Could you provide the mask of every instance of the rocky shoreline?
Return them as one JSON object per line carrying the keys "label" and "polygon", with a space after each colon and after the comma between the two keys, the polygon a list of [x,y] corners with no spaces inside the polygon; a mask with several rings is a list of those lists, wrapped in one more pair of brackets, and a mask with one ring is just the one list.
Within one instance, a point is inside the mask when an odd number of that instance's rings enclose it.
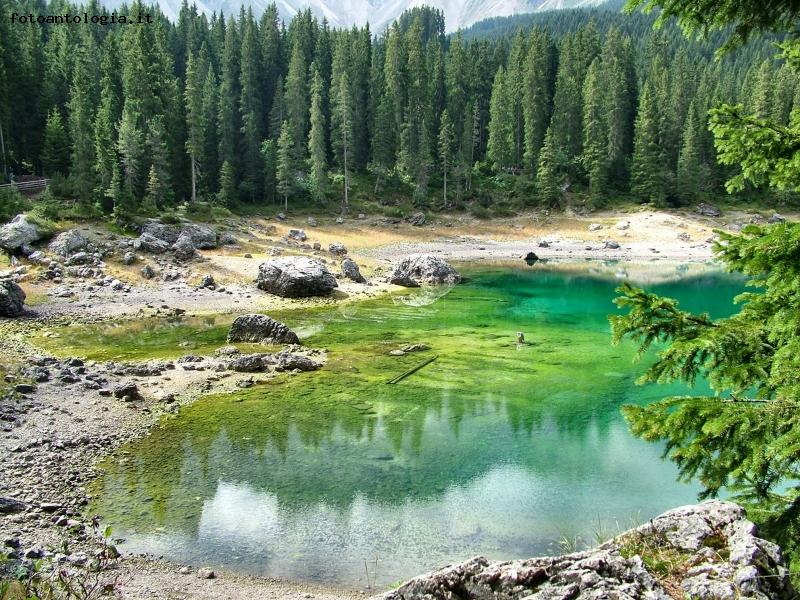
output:
{"label": "rocky shoreline", "polygon": [[[646,228],[645,216],[614,235],[631,231],[630,243],[587,249],[586,237],[606,237],[620,219],[617,215],[602,219],[601,229],[590,231],[591,223],[580,222],[580,234],[571,229],[507,237],[496,230],[480,234],[448,228],[444,236],[436,224],[413,228],[407,242],[389,237],[377,237],[381,244],[357,246],[357,240],[365,240],[365,222],[356,222],[351,229],[311,230],[321,241],[309,242],[305,231],[280,224],[277,230],[257,222],[214,233],[216,248],[209,248],[211,233],[183,227],[170,244],[174,231],[153,225],[136,240],[121,240],[96,230],[59,234],[44,252],[28,247],[22,264],[13,265],[6,279],[23,287],[29,307],[20,317],[0,320],[0,350],[6,358],[0,372],[6,378],[0,391],[0,453],[4,457],[0,485],[0,538],[5,552],[24,565],[42,557],[61,568],[81,570],[107,548],[86,508],[92,502],[86,487],[96,474],[96,463],[130,440],[147,434],[162,416],[175,413],[204,394],[233,391],[277,377],[299,376],[325,361],[324,351],[289,344],[282,353],[243,354],[222,346],[214,356],[187,356],[171,361],[94,362],[75,357],[58,358],[45,355],[28,341],[33,330],[111,320],[188,314],[261,312],[281,308],[358,301],[394,290],[390,267],[406,254],[423,251],[448,260],[518,260],[532,250],[541,258],[595,258],[628,260],[635,256],[704,261],[710,257],[710,240],[690,245],[677,237],[685,228],[694,239],[708,224],[692,223],[669,230],[679,250],[650,251],[638,230]],[[366,590],[345,590],[219,572],[210,577],[205,565],[174,565],[155,557],[126,556],[109,561],[107,577],[120,583],[125,598],[363,598]],[[257,290],[253,280],[259,263],[284,254],[298,254],[319,260],[330,269],[334,280],[322,273],[326,297],[282,298]],[[413,261],[395,278],[406,286],[417,281]],[[457,279],[434,259],[429,266],[442,278]],[[25,227],[24,245],[30,245],[30,227]],[[147,278],[142,263],[154,272]],[[472,561],[484,570],[489,563]]]}

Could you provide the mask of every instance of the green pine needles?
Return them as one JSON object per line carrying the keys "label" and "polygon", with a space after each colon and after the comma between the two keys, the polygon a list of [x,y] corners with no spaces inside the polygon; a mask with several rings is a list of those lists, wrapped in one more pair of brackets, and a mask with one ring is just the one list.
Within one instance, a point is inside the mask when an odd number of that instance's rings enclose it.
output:
{"label": "green pine needles", "polygon": [[638,383],[706,380],[717,395],[709,396],[671,397],[647,406],[625,406],[623,412],[634,434],[649,441],[666,441],[665,455],[679,466],[681,480],[697,479],[705,487],[701,497],[715,496],[725,490],[748,508],[750,516],[792,556],[800,551],[800,406],[800,224],[782,224],[746,227],[739,236],[718,232],[720,239],[714,251],[730,270],[747,274],[752,291],[736,297],[742,309],[731,317],[713,320],[706,314],[696,315],[680,310],[677,300],[657,296],[626,284],[618,288],[620,295],[614,302],[627,313],[610,317],[614,344],[628,338],[639,345],[639,357],[655,343],[667,344]]}

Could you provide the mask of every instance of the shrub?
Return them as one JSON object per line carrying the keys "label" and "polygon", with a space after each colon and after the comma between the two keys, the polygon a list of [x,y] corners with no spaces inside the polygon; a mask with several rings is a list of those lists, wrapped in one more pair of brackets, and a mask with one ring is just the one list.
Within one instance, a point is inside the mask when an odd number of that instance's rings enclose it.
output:
{"label": "shrub", "polygon": [[26,210],[29,206],[27,199],[14,188],[4,188],[0,190],[0,221],[8,221],[16,215]]}

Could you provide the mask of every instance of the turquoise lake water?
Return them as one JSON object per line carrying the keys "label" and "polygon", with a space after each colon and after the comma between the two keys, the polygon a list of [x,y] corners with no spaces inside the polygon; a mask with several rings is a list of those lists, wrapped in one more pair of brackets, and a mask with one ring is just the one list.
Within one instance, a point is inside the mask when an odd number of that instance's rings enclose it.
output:
{"label": "turquoise lake water", "polygon": [[[563,538],[582,547],[641,522],[671,507],[696,501],[697,485],[676,482],[677,469],[660,457],[662,448],[632,437],[619,411],[621,404],[647,402],[687,390],[680,386],[634,386],[645,365],[632,363],[632,345],[611,346],[607,314],[614,312],[615,279],[524,265],[520,268],[469,269],[467,282],[448,290],[421,291],[340,307],[273,314],[300,333],[306,345],[328,349],[330,361],[322,371],[275,380],[235,394],[206,397],[163,422],[148,438],[129,444],[103,465],[103,474],[94,485],[95,509],[125,541],[125,550],[160,554],[182,563],[228,568],[264,575],[358,587],[381,586],[479,554],[500,559],[562,552]],[[735,310],[731,299],[743,289],[740,279],[712,273],[649,286],[654,292],[679,298],[684,308],[723,316]],[[229,319],[186,321],[180,327],[223,345]],[[426,343],[431,350],[397,357],[388,352],[413,341]],[[437,359],[394,386],[385,382],[435,355]],[[527,344],[516,345],[515,332],[524,331]]]}

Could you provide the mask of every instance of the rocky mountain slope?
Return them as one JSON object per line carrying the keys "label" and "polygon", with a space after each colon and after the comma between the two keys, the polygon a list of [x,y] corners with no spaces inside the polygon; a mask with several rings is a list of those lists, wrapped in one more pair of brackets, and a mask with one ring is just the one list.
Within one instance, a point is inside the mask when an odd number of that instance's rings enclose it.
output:
{"label": "rocky mountain slope", "polygon": [[[455,31],[487,18],[542,11],[600,5],[606,0],[275,0],[282,17],[288,21],[296,12],[309,8],[319,19],[326,18],[332,27],[347,27],[355,24],[360,26],[369,21],[373,32],[380,32],[406,10],[423,4],[440,9],[445,13],[445,20],[448,31]],[[240,6],[251,7],[258,18],[272,0],[193,0],[199,11],[208,14],[222,11],[227,15],[238,14]],[[177,19],[182,0],[159,0],[160,9],[172,20]],[[116,9],[122,5],[123,0],[113,0],[105,4],[110,8]]]}

